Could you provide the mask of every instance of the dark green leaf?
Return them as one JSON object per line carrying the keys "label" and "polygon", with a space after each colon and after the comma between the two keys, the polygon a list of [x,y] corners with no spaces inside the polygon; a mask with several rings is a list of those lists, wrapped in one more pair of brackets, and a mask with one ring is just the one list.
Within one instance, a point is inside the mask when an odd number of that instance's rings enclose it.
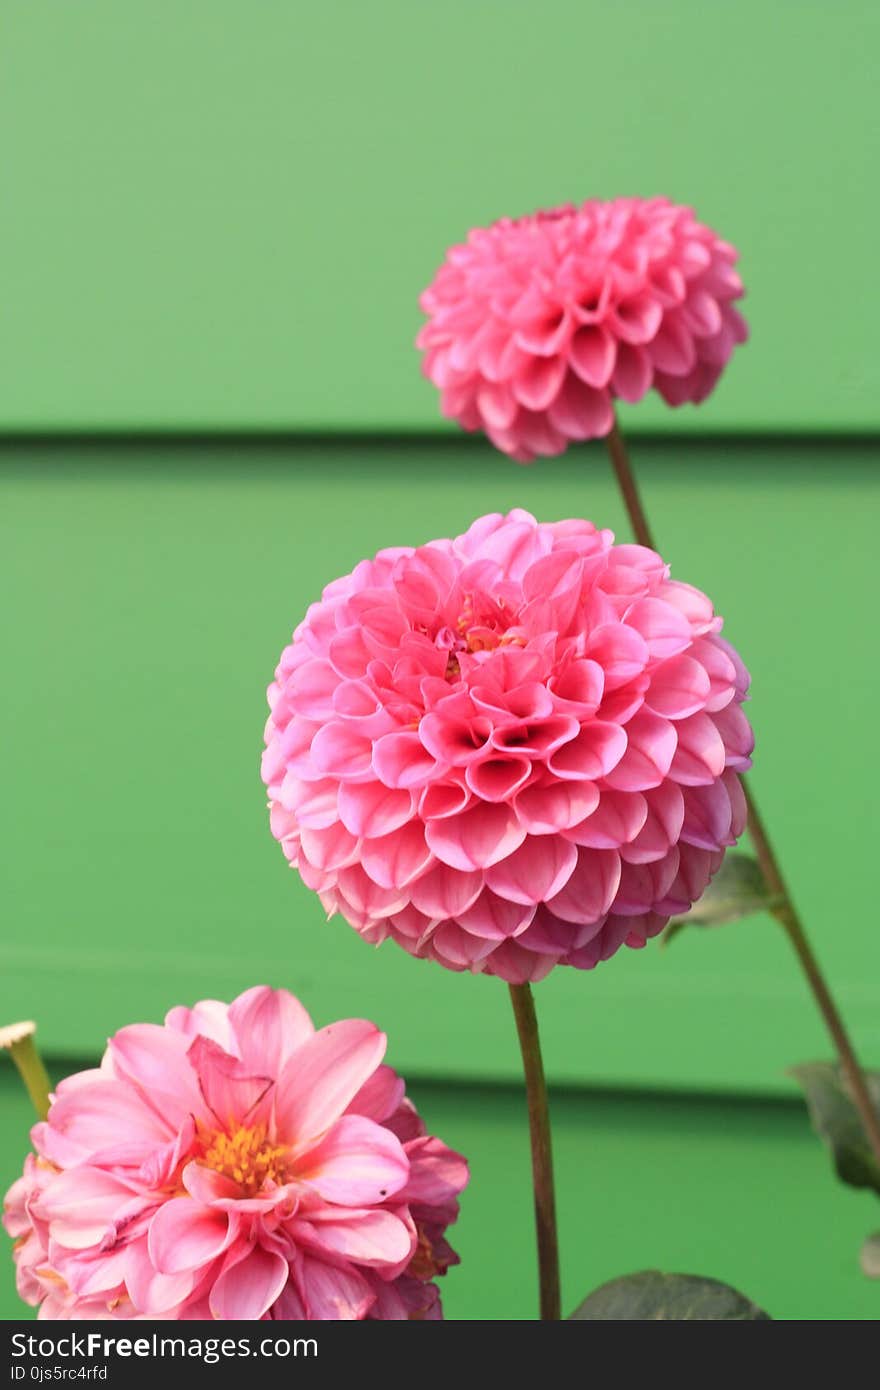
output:
{"label": "dark green leaf", "polygon": [[[837,1174],[843,1182],[855,1187],[868,1187],[880,1195],[880,1165],[872,1150],[859,1115],[837,1063],[815,1062],[792,1067],[790,1073],[804,1090],[811,1119],[817,1132],[830,1149]],[[880,1113],[880,1072],[866,1072],[865,1077],[872,1100]]]}
{"label": "dark green leaf", "polygon": [[782,902],[767,891],[759,865],[753,857],[740,853],[728,853],[703,895],[686,914],[672,920],[663,935],[662,941],[667,945],[685,926],[710,927],[723,925],[760,911],[771,910]]}
{"label": "dark green leaf", "polygon": [[731,1287],[714,1279],[691,1275],[667,1274],[657,1271],[643,1271],[610,1281],[592,1292],[570,1316],[570,1320],[770,1320],[770,1316]]}
{"label": "dark green leaf", "polygon": [[860,1253],[860,1265],[867,1278],[880,1279],[880,1232],[876,1232],[865,1240]]}

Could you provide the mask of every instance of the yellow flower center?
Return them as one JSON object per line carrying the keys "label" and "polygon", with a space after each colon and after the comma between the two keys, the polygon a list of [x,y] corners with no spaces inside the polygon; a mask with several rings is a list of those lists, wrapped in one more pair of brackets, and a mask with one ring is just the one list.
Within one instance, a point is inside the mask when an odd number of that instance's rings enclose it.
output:
{"label": "yellow flower center", "polygon": [[255,1197],[268,1182],[281,1187],[287,1180],[289,1156],[287,1148],[268,1142],[265,1124],[251,1127],[239,1127],[229,1132],[218,1132],[213,1135],[201,1157],[201,1163],[232,1180],[241,1188],[244,1196]]}

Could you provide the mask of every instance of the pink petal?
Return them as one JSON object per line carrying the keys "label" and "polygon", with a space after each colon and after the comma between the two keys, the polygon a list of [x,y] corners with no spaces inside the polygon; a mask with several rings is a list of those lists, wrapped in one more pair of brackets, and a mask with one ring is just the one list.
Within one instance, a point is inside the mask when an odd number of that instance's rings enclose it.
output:
{"label": "pink petal", "polygon": [[359,840],[350,834],[343,825],[338,822],[324,829],[315,829],[305,826],[301,828],[300,843],[302,854],[310,866],[325,873],[333,873],[356,862],[359,856]]}
{"label": "pink petal", "polygon": [[569,346],[569,360],[575,372],[590,387],[601,389],[607,386],[614,370],[616,357],[616,338],[604,328],[598,325],[582,326],[574,335]]}
{"label": "pink petal", "polygon": [[444,863],[439,863],[413,885],[411,893],[412,905],[428,918],[457,917],[472,905],[483,887],[483,873],[457,870]]}
{"label": "pink petal", "polygon": [[573,661],[558,675],[552,677],[549,683],[556,703],[583,720],[595,714],[602,700],[605,684],[604,671],[595,660],[583,659]]}
{"label": "pink petal", "polygon": [[[711,631],[716,623],[713,603],[703,592],[693,586],[680,581],[666,580],[662,586],[660,600],[674,607],[686,620],[693,636],[698,636]],[[674,655],[671,651],[664,655]]]}
{"label": "pink petal", "polygon": [[429,713],[420,722],[418,736],[425,748],[438,764],[456,767],[465,766],[481,756],[487,745],[492,731],[491,721],[483,715],[472,715],[468,718],[451,718],[442,713]]}
{"label": "pink petal", "polygon": [[754,735],[748,720],[739,704],[730,703],[711,717],[726,748],[726,765],[739,771],[747,770],[751,765],[751,756],[754,746]]}
{"label": "pink petal", "polygon": [[279,1296],[290,1278],[288,1262],[279,1254],[254,1244],[246,1257],[232,1264],[221,1273],[210,1293],[210,1307],[214,1319],[240,1321],[261,1319]]}
{"label": "pink petal", "polygon": [[335,778],[324,779],[314,782],[305,782],[288,770],[281,785],[280,798],[283,808],[296,812],[296,818],[299,825],[315,828],[324,828],[336,822],[339,785]]}
{"label": "pink petal", "polygon": [[240,1060],[231,1056],[210,1039],[198,1036],[190,1046],[187,1056],[198,1077],[199,1087],[206,1105],[220,1126],[225,1127],[246,1121],[272,1086],[272,1077],[265,1075],[255,1075],[250,1067]]}
{"label": "pink petal", "polygon": [[149,1257],[157,1271],[164,1274],[173,1274],[197,1269],[208,1263],[225,1250],[233,1237],[234,1231],[227,1213],[199,1205],[189,1197],[167,1200],[155,1214],[150,1225],[148,1240]]}
{"label": "pink petal", "polygon": [[515,799],[514,806],[518,820],[531,835],[548,835],[577,825],[593,812],[599,803],[600,793],[593,783],[586,781],[564,781],[560,783],[551,781],[523,788]]}
{"label": "pink petal", "polygon": [[482,383],[477,394],[477,405],[485,425],[493,429],[506,429],[514,422],[517,412],[517,403],[512,391],[505,385],[488,381]]}
{"label": "pink petal", "polygon": [[491,743],[500,751],[521,752],[530,756],[543,758],[576,737],[579,727],[577,719],[566,713],[529,721],[505,723],[492,734]]}
{"label": "pink petal", "polygon": [[606,691],[613,691],[641,674],[649,660],[650,654],[646,641],[633,627],[622,624],[602,624],[591,632],[587,645],[587,654],[600,665],[604,673],[604,686]]}
{"label": "pink petal", "polygon": [[290,1221],[287,1228],[295,1241],[338,1260],[351,1261],[368,1267],[387,1268],[409,1262],[415,1244],[411,1230],[401,1218],[393,1212],[381,1209],[341,1211],[328,1207],[308,1212],[302,1219]]}
{"label": "pink petal", "polygon": [[651,597],[640,599],[631,606],[626,615],[626,624],[642,636],[652,657],[664,661],[685,650],[691,643],[691,629],[685,617],[679,610],[663,600]]}
{"label": "pink petal", "polygon": [[371,917],[388,916],[400,910],[406,905],[408,890],[403,888],[384,888],[376,884],[357,863],[339,872],[337,880],[337,891],[356,912]]}
{"label": "pink petal", "polygon": [[134,1309],[140,1314],[149,1318],[163,1317],[190,1297],[195,1279],[191,1271],[185,1271],[172,1275],[161,1274],[154,1269],[144,1248],[145,1241],[128,1247],[126,1265],[125,1286]]}
{"label": "pink petal", "polygon": [[728,651],[719,638],[714,636],[700,637],[692,645],[691,654],[705,668],[710,684],[710,691],[705,703],[706,712],[714,713],[722,709],[731,702],[737,692],[737,668]]}
{"label": "pink petal", "polygon": [[532,765],[527,757],[498,757],[484,759],[469,766],[466,772],[466,783],[474,795],[487,802],[508,802],[531,776]]}
{"label": "pink petal", "polygon": [[437,928],[430,939],[430,955],[451,969],[471,969],[489,956],[495,943],[484,938],[470,933],[454,922],[443,922]]}
{"label": "pink petal", "polygon": [[285,693],[291,710],[298,715],[319,721],[331,718],[334,714],[333,695],[339,683],[339,676],[329,661],[320,659],[313,659],[306,662],[295,671],[289,682]]}
{"label": "pink petal", "polygon": [[379,1203],[402,1188],[409,1175],[409,1163],[398,1139],[388,1130],[371,1120],[359,1115],[346,1114],[336,1122],[318,1145],[301,1154],[294,1171],[296,1179],[310,1182],[325,1202],[354,1207]]}
{"label": "pink petal", "polygon": [[720,779],[710,785],[686,787],[683,799],[686,809],[681,836],[682,840],[689,844],[712,851],[717,851],[732,843],[735,837],[731,835],[731,802],[724,784]]}
{"label": "pink petal", "polygon": [[638,793],[632,793],[603,790],[599,804],[595,811],[576,826],[566,832],[566,837],[582,846],[603,849],[614,849],[635,839],[646,822],[648,811],[647,799]]}
{"label": "pink petal", "polygon": [[386,835],[364,841],[361,848],[361,862],[365,871],[375,883],[384,888],[400,888],[409,885],[429,868],[433,861],[433,856],[426,843],[423,825],[417,821],[413,821]]}
{"label": "pink petal", "polygon": [[407,1144],[407,1155],[410,1161],[410,1178],[400,1197],[408,1202],[448,1208],[453,1204],[451,1215],[457,1210],[456,1198],[468,1184],[469,1172],[467,1161],[461,1155],[450,1149],[437,1138],[432,1136],[421,1136]]}
{"label": "pink petal", "polygon": [[382,1060],[387,1042],[386,1036],[365,1020],[351,1019],[328,1025],[320,1030],[298,1048],[287,1061],[277,1084],[275,1100],[276,1131],[280,1137],[301,1152],[311,1140],[324,1134],[338,1118]]}
{"label": "pink petal", "polygon": [[373,768],[380,781],[390,788],[416,788],[424,785],[437,774],[437,760],[426,750],[416,730],[388,733],[378,740],[372,750]]}
{"label": "pink petal", "polygon": [[641,914],[649,911],[666,896],[672,886],[679,868],[679,850],[674,846],[664,858],[648,863],[639,864],[623,863],[620,882],[614,904],[615,915],[626,915]]}
{"label": "pink petal", "polygon": [[619,303],[609,319],[616,334],[627,343],[636,344],[646,343],[653,339],[662,321],[663,313],[659,304],[651,295],[647,293]]}
{"label": "pink petal", "polygon": [[337,777],[342,781],[368,778],[370,772],[373,747],[370,739],[358,733],[347,724],[337,720],[323,725],[315,735],[311,743],[310,754],[313,765],[319,772]]}
{"label": "pink petal", "polygon": [[352,835],[358,838],[365,836],[377,837],[392,832],[408,821],[412,814],[413,797],[409,791],[389,788],[380,783],[346,783],[340,786],[338,794],[338,814],[343,824]]}
{"label": "pink petal", "polygon": [[265,1075],[275,1077],[292,1051],[315,1032],[314,1025],[300,1002],[288,990],[257,986],[237,997],[229,1007],[229,1019],[235,1033],[239,1054],[246,1066]]}
{"label": "pink petal", "polygon": [[673,313],[668,313],[648,350],[656,370],[682,377],[692,370],[696,362],[696,352],[692,335],[683,320]]}
{"label": "pink petal", "polygon": [[115,1074],[131,1082],[146,1101],[173,1130],[179,1129],[191,1115],[197,1118],[207,1117],[207,1111],[199,1089],[195,1074],[187,1060],[188,1039],[183,1035],[156,1025],[140,1024],[126,1027],[115,1034],[108,1043],[108,1055]]}
{"label": "pink petal", "polygon": [[383,1064],[370,1076],[351,1101],[346,1112],[364,1116],[378,1122],[384,1121],[396,1111],[404,1099],[405,1089],[404,1082],[390,1066]]}
{"label": "pink petal", "polygon": [[659,785],[668,773],[677,747],[676,725],[645,709],[634,715],[626,726],[627,746],[624,756],[606,775],[606,784],[618,791],[640,792]]}
{"label": "pink petal", "polygon": [[566,371],[565,361],[560,357],[530,357],[512,380],[513,393],[519,403],[530,410],[542,411],[548,408],[558,393]]}
{"label": "pink petal", "polygon": [[440,818],[457,814],[468,805],[472,798],[470,790],[463,781],[441,781],[426,787],[421,794],[419,802],[419,815],[426,820]]}
{"label": "pink petal", "polygon": [[194,1159],[185,1165],[181,1177],[183,1185],[196,1204],[232,1214],[270,1212],[284,1201],[287,1188],[273,1188],[263,1196],[250,1198],[244,1196],[240,1185],[232,1178],[209,1167]]}
{"label": "pink petal", "polygon": [[362,1320],[375,1301],[375,1296],[366,1280],[352,1268],[335,1267],[303,1254],[296,1267],[296,1276],[309,1320]]}
{"label": "pink petal", "polygon": [[578,860],[578,849],[568,841],[555,837],[528,837],[512,855],[486,871],[486,885],[496,894],[513,902],[527,905],[551,898],[562,889],[574,870]]}
{"label": "pink petal", "polygon": [[[705,785],[719,777],[724,770],[726,758],[725,746],[712,717],[701,712],[678,722],[675,726],[679,745],[668,772],[673,780],[683,785]],[[715,718],[722,717],[725,711]]]}
{"label": "pink petal", "polygon": [[532,902],[524,905],[498,896],[487,889],[464,911],[454,914],[457,922],[471,935],[489,940],[502,940],[516,935],[528,926],[534,915],[536,903]]}
{"label": "pink petal", "polygon": [[584,569],[583,559],[573,551],[557,550],[535,561],[524,574],[522,582],[523,595],[529,601],[540,599],[556,599],[567,596],[572,590],[579,591]]}
{"label": "pink petal", "polygon": [[568,922],[588,924],[596,921],[608,911],[614,899],[620,881],[621,869],[620,856],[614,851],[583,849],[579,853],[578,863],[561,893],[549,900],[548,906],[554,915]]}
{"label": "pink petal", "polygon": [[674,783],[667,780],[657,787],[644,793],[648,808],[648,815],[643,827],[631,842],[621,846],[622,858],[628,862],[650,862],[664,856],[680,836],[685,813],[685,799],[679,787]]}
{"label": "pink petal", "polygon": [[566,779],[594,781],[599,778],[608,776],[624,756],[627,748],[627,732],[617,725],[596,720],[582,726],[577,737],[553,753],[547,764],[554,776]]}
{"label": "pink petal", "polygon": [[710,692],[710,679],[703,665],[687,654],[681,654],[662,663],[652,672],[650,685],[645,695],[645,706],[657,714],[674,720],[683,718],[704,708]]}
{"label": "pink petal", "polygon": [[[46,1157],[53,1161],[53,1146],[60,1135],[67,1146],[73,1145],[82,1161],[118,1144],[122,1135],[131,1154],[129,1162],[133,1165],[143,1162],[156,1147],[166,1143],[172,1130],[146,1103],[137,1092],[120,1081],[107,1077],[57,1096],[52,1108],[52,1122],[46,1128],[43,1149]],[[68,1146],[66,1162],[70,1161],[71,1150]]]}
{"label": "pink petal", "polygon": [[579,440],[601,437],[607,434],[612,427],[614,416],[608,392],[597,390],[583,383],[577,375],[570,371],[549,411],[549,419],[554,428],[567,438]]}
{"label": "pink petal", "polygon": [[615,393],[627,402],[635,403],[641,400],[651,386],[653,370],[650,358],[643,348],[620,342],[618,345],[616,363],[612,381],[612,387]]}
{"label": "pink petal", "polygon": [[508,806],[480,803],[455,817],[431,821],[426,827],[426,841],[438,859],[452,868],[468,871],[488,867],[506,857],[524,841],[525,832]]}
{"label": "pink petal", "polygon": [[233,1050],[232,1037],[228,1017],[229,1005],[216,1000],[201,1000],[191,1009],[184,1006],[178,1006],[169,1010],[165,1017],[165,1025],[191,1039],[199,1035],[211,1038],[227,1051]]}
{"label": "pink petal", "polygon": [[131,1201],[134,1193],[133,1186],[102,1170],[84,1165],[59,1172],[39,1198],[39,1208],[42,1216],[48,1223],[52,1239],[72,1249],[86,1249],[90,1246],[99,1245],[108,1233],[115,1233],[115,1223],[124,1206]]}

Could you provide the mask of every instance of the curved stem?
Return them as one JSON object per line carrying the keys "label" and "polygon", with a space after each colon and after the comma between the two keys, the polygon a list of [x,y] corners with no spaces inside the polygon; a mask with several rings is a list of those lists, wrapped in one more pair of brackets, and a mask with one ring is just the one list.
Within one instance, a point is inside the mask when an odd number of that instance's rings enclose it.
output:
{"label": "curved stem", "polygon": [[[838,1055],[840,1065],[875,1156],[880,1163],[880,1115],[872,1102],[863,1073],[842,1018],[807,937],[803,924],[791,898],[776,855],[748,784],[744,781],[743,786],[748,812],[748,828],[765,884],[771,897],[779,899],[781,904],[772,913],[785,931],[797,956]],[[621,434],[616,422],[605,441],[637,542],[653,549],[655,544]]]}
{"label": "curved stem", "polygon": [[771,912],[784,928],[799,960],[838,1054],[841,1067],[849,1085],[853,1100],[876,1158],[880,1163],[880,1115],[873,1103],[862,1071],[845,1026],[814,953],[799,915],[793,903],[774,851],[748,784],[742,781],[748,812],[748,829],[765,883],[772,897],[779,899],[781,904]]}
{"label": "curved stem", "polygon": [[547,1092],[533,995],[529,983],[509,987],[523,1060],[529,1119],[540,1291],[540,1316],[542,1320],[561,1320],[560,1280],[550,1126]]}

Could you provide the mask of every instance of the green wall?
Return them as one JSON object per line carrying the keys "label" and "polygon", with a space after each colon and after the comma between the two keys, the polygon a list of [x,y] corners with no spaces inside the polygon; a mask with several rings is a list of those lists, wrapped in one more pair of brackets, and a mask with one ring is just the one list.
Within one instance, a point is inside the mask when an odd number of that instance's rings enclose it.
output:
{"label": "green wall", "polygon": [[248,0],[5,0],[0,17],[0,128],[15,135],[4,142],[0,263],[3,267],[0,422],[9,428],[441,428],[434,392],[419,378],[411,345],[419,320],[416,300],[446,248],[476,223],[586,196],[663,193],[689,204],[742,248],[753,342],[706,407],[672,413],[652,401],[634,415],[647,428],[865,430],[880,425],[874,276],[880,143],[876,79],[880,9],[873,0],[542,0]]}
{"label": "green wall", "polygon": [[[341,922],[327,923],[270,838],[258,769],[267,680],[295,622],[324,583],[379,546],[456,533],[480,512],[524,505],[545,519],[580,513],[629,535],[600,444],[521,470],[443,422],[414,352],[418,292],[469,225],[568,199],[661,191],[688,203],[742,249],[752,336],[705,407],[672,412],[652,400],[624,413],[650,512],[674,573],[710,591],[752,670],[758,750],[751,779],[861,1052],[880,1065],[880,951],[875,924],[876,537],[880,392],[875,319],[880,10],[868,0],[624,0],[444,0],[443,4],[213,0],[7,0],[0,15],[0,118],[4,203],[0,234],[0,577],[3,601],[0,1020],[35,1016],[46,1051],[61,1070],[89,1064],[114,1028],[206,994],[228,998],[259,979],[296,988],[319,1021],[365,1013],[379,1022],[433,1129],[470,1155],[474,1173],[457,1240],[466,1261],[446,1282],[450,1316],[532,1316],[534,1300],[526,1141],[507,992],[495,981],[450,976],[389,946],[374,952]],[[830,1050],[785,942],[767,918],[618,957],[592,974],[558,970],[537,990],[556,1117],[567,1302],[610,1275],[652,1264],[727,1277],[779,1318],[870,1318],[879,1297],[855,1267],[860,1238],[879,1223],[872,1199],[835,1187],[784,1068]],[[0,1060],[0,1188],[20,1167],[30,1120],[9,1068]],[[16,1315],[9,1263],[0,1249],[0,1317]]]}
{"label": "green wall", "polygon": [[[295,985],[321,1020],[347,1013],[379,1017],[405,1070],[430,1075],[513,1077],[518,1073],[503,987],[486,978],[449,976],[387,944],[376,951],[338,919],[330,923],[270,837],[259,769],[266,686],[290,631],[325,582],[383,546],[458,533],[482,512],[521,505],[548,519],[580,513],[627,533],[601,444],[529,469],[515,468],[484,444],[242,445],[194,447],[9,447],[1,457],[0,572],[7,611],[3,727],[10,732],[0,830],[8,862],[0,1014],[36,1015],[51,1050],[91,1053],[115,1027],[199,994],[226,997],[258,979]],[[752,779],[824,959],[866,1050],[880,1060],[880,978],[873,904],[876,824],[870,756],[880,655],[873,633],[875,530],[880,485],[873,448],[735,445],[640,445],[637,453],[645,494],[675,573],[710,592],[754,675],[752,714],[759,739]],[[719,933],[687,934],[667,950],[625,951],[590,974],[559,969],[540,987],[550,1074],[558,1080],[779,1092],[786,1065],[827,1048],[780,929],[758,917]]]}

